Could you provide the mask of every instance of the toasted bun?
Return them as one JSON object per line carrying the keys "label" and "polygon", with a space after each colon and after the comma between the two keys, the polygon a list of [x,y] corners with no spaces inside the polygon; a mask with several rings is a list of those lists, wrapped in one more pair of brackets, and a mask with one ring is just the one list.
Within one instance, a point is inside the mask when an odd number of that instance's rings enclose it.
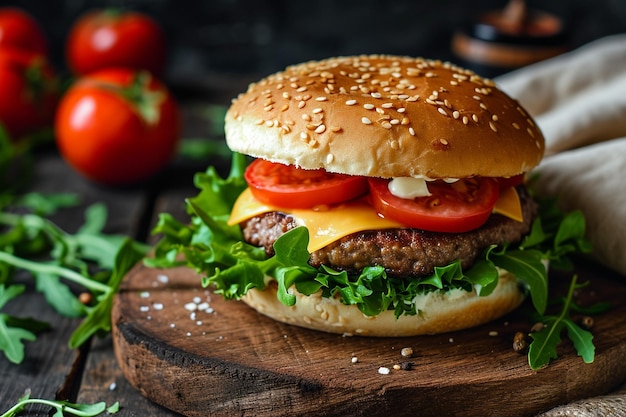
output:
{"label": "toasted bun", "polygon": [[517,308],[522,302],[524,298],[519,289],[517,279],[505,270],[500,270],[499,284],[489,296],[477,296],[475,292],[456,290],[446,293],[433,293],[417,298],[416,303],[422,314],[411,316],[404,315],[396,319],[392,311],[386,311],[374,317],[365,316],[356,306],[342,304],[337,298],[324,298],[318,293],[310,296],[306,296],[294,290],[296,301],[295,306],[289,307],[281,303],[277,298],[277,286],[275,281],[271,281],[269,286],[263,291],[252,289],[241,299],[247,304],[261,313],[277,321],[312,329],[333,333],[368,336],[386,337],[409,336],[444,333],[477,326],[494,320]]}
{"label": "toasted bun", "polygon": [[409,176],[422,176],[430,178],[458,178],[474,176],[507,177],[527,172],[541,161],[544,150],[544,137],[531,118],[517,102],[498,89],[493,82],[449,63],[396,56],[359,56],[334,58],[292,66],[249,86],[247,91],[234,100],[226,115],[225,128],[227,143],[232,150],[255,157],[311,169],[323,168],[332,172],[387,178]]}

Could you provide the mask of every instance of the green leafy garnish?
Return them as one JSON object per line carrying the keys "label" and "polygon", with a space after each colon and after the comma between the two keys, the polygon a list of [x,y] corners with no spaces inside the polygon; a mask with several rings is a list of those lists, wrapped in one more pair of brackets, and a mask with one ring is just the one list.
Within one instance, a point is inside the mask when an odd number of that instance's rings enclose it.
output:
{"label": "green leafy garnish", "polygon": [[564,300],[564,305],[559,315],[549,315],[540,317],[538,320],[546,326],[542,329],[529,335],[533,340],[529,345],[528,359],[531,369],[536,370],[548,365],[551,360],[557,358],[557,353],[556,349],[561,340],[561,335],[566,329],[568,337],[572,342],[577,353],[582,358],[585,363],[593,363],[595,354],[595,348],[592,341],[593,337],[590,332],[582,328],[571,319],[570,312],[574,307],[573,296],[575,289],[581,287],[577,283],[577,276],[573,276],[567,295]]}
{"label": "green leafy garnish", "polygon": [[73,403],[66,401],[61,401],[41,399],[31,399],[29,393],[19,399],[17,403],[4,413],[0,415],[0,417],[15,417],[25,410],[26,406],[30,404],[38,404],[50,406],[55,410],[53,417],[66,417],[70,416],[85,417],[96,417],[103,413],[114,414],[119,411],[120,407],[118,402],[108,406],[104,402],[100,402],[93,404],[83,404]]}
{"label": "green leafy garnish", "polygon": [[[110,310],[113,297],[125,272],[144,256],[148,247],[123,236],[107,235],[102,232],[107,216],[106,207],[101,204],[91,205],[85,212],[85,224],[74,234],[68,234],[43,216],[52,214],[60,208],[76,204],[75,196],[65,194],[48,196],[31,193],[15,199],[0,216],[0,312],[8,301],[18,297],[23,292],[23,287],[12,282],[16,270],[27,270],[35,281],[36,289],[44,295],[48,303],[60,314],[67,317],[87,317],[73,333],[69,342],[71,348],[78,347],[94,334],[111,331]],[[21,363],[24,359],[23,341],[35,341],[37,332],[47,329],[47,325],[31,319],[15,317],[4,313],[0,315],[0,349],[12,363]],[[70,290],[69,283],[77,285],[90,294],[95,303],[87,305],[81,303],[74,291]],[[18,214],[7,210],[19,208],[30,212]]]}
{"label": "green leafy garnish", "polygon": [[324,297],[340,296],[342,303],[356,305],[365,315],[374,316],[386,310],[394,310],[395,316],[420,314],[413,301],[417,295],[439,291],[444,292],[456,289],[475,292],[482,296],[489,295],[497,285],[500,268],[510,271],[523,282],[538,313],[543,314],[548,303],[548,277],[546,265],[555,268],[572,266],[567,256],[576,252],[589,252],[590,246],[584,237],[585,225],[584,218],[580,212],[564,214],[557,210],[553,201],[540,201],[540,214],[534,222],[528,236],[518,245],[489,247],[469,270],[463,270],[459,262],[436,268],[431,275],[417,280],[403,280],[388,276],[382,267],[365,268],[359,275],[350,275],[327,267],[313,268],[308,263],[310,255],[307,251],[309,236],[306,228],[298,227],[282,235],[274,244],[275,257],[267,258],[263,249],[245,243],[239,227],[226,224],[229,214],[236,199],[246,186],[243,176],[246,160],[242,155],[234,154],[231,171],[226,179],[221,178],[213,168],[196,175],[195,182],[200,191],[197,196],[188,200],[187,205],[191,219],[189,224],[183,224],[163,213],[153,232],[162,236],[155,248],[155,257],[144,260],[148,266],[163,267],[186,265],[203,275],[203,286],[213,285],[216,292],[228,299],[239,299],[252,288],[265,289],[265,274],[274,277],[278,283],[278,297],[285,305],[293,305],[295,298],[288,289],[293,286],[306,296],[320,291]]}

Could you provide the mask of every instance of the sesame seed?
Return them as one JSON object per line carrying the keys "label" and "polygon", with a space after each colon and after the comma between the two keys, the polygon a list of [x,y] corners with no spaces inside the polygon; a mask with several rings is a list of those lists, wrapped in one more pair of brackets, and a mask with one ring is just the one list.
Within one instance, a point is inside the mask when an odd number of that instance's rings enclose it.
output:
{"label": "sesame seed", "polygon": [[315,133],[321,134],[322,133],[326,130],[326,126],[324,124],[320,124],[315,130]]}
{"label": "sesame seed", "polygon": [[284,104],[283,107],[282,105],[280,111],[283,112],[289,109],[289,105],[288,104]]}
{"label": "sesame seed", "polygon": [[386,367],[380,367],[378,370],[378,372],[379,374],[386,375],[390,373],[390,369]]}
{"label": "sesame seed", "polygon": [[329,153],[326,157],[326,163],[329,164],[333,162],[334,160],[334,155]]}
{"label": "sesame seed", "polygon": [[409,133],[413,136],[415,136],[416,135],[414,130],[413,127],[409,127]]}
{"label": "sesame seed", "polygon": [[531,126],[534,126],[534,124],[532,120],[533,119],[528,118],[526,119],[527,123]]}
{"label": "sesame seed", "polygon": [[361,121],[363,122],[361,123],[368,125],[372,123],[371,120],[366,117],[362,117]]}
{"label": "sesame seed", "polygon": [[458,119],[460,116],[460,115],[459,111],[454,110],[452,114],[454,119]]}
{"label": "sesame seed", "polygon": [[495,125],[492,121],[489,121],[489,125],[491,129],[495,132],[497,132],[498,131],[496,126]]}
{"label": "sesame seed", "polygon": [[391,142],[390,140],[390,147],[395,150],[399,149],[399,145],[397,141],[396,140],[392,140]]}
{"label": "sesame seed", "polygon": [[374,105],[370,103],[367,103],[363,105],[364,108],[368,110],[372,110],[376,107]]}
{"label": "sesame seed", "polygon": [[371,95],[374,98],[378,98],[376,99],[382,98],[382,94],[377,92],[372,92]]}
{"label": "sesame seed", "polygon": [[358,102],[357,101],[353,99],[352,100],[348,100],[344,103],[349,106],[354,105]]}
{"label": "sesame seed", "polygon": [[381,107],[386,109],[393,108],[393,103],[383,103],[381,106]]}
{"label": "sesame seed", "polygon": [[512,125],[515,129],[519,130],[520,128],[519,124],[518,124],[515,122],[513,122]]}
{"label": "sesame seed", "polygon": [[327,101],[327,97],[321,96],[323,97],[317,97],[315,100],[319,102]]}
{"label": "sesame seed", "polygon": [[297,88],[296,91],[299,92],[303,92],[308,90],[309,89],[305,86],[304,86]]}
{"label": "sesame seed", "polygon": [[264,106],[264,111],[268,112],[269,111],[273,110],[273,105],[269,105],[265,107]]}
{"label": "sesame seed", "polygon": [[312,110],[313,115],[314,114],[318,114],[323,112],[323,109],[321,108],[316,108]]}
{"label": "sesame seed", "polygon": [[301,116],[304,121],[311,121],[311,117],[307,114],[305,113],[304,112]]}
{"label": "sesame seed", "polygon": [[463,116],[462,121],[464,125],[467,125],[469,121],[469,118],[467,116]]}
{"label": "sesame seed", "polygon": [[472,120],[477,123],[478,122],[478,118],[476,114],[472,114]]}
{"label": "sesame seed", "polygon": [[446,146],[450,143],[445,139],[441,139],[439,140],[442,145],[446,145]]}
{"label": "sesame seed", "polygon": [[480,107],[484,110],[488,110],[486,105],[482,102],[480,103]]}
{"label": "sesame seed", "polygon": [[397,109],[397,112],[399,113],[403,113],[407,110],[403,107],[401,107]]}
{"label": "sesame seed", "polygon": [[330,131],[337,133],[342,131],[342,128],[337,126],[331,127]]}
{"label": "sesame seed", "polygon": [[530,136],[534,138],[534,134],[532,130],[533,129],[527,128],[527,131]]}
{"label": "sesame seed", "polygon": [[393,125],[397,125],[400,124],[400,120],[396,119],[392,119],[391,121],[390,119],[390,123]]}
{"label": "sesame seed", "polygon": [[385,121],[381,123],[382,127],[386,129],[390,129],[392,126],[392,124],[387,121]]}
{"label": "sesame seed", "polygon": [[498,116],[494,114],[493,116],[492,114],[492,120],[495,121],[493,122],[498,121]]}
{"label": "sesame seed", "polygon": [[443,115],[448,116],[447,112],[444,109],[440,107],[438,107],[438,112]]}
{"label": "sesame seed", "polygon": [[301,132],[300,134],[300,138],[305,141],[309,139],[309,137],[308,133],[304,132]]}
{"label": "sesame seed", "polygon": [[298,106],[299,109],[303,109],[301,108],[305,107],[306,103],[305,101],[299,101]]}

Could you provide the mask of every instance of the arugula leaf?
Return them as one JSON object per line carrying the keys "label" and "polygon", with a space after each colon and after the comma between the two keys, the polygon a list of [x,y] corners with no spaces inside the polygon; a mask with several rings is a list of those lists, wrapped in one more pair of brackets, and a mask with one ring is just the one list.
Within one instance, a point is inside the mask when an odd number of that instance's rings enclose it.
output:
{"label": "arugula leaf", "polygon": [[[24,345],[21,340],[32,341],[36,340],[36,335],[32,332],[26,329],[17,327],[10,327],[7,323],[11,317],[6,314],[0,314],[0,350],[2,350],[8,360],[14,363],[20,363],[24,357]],[[25,286],[13,286],[6,288],[3,284],[0,287],[0,307],[10,300],[16,297],[24,291]]]}
{"label": "arugula leaf", "polygon": [[111,328],[111,310],[114,297],[125,274],[141,259],[145,256],[145,252],[140,248],[130,239],[126,239],[116,256],[113,270],[107,284],[108,288],[98,300],[98,304],[94,307],[90,308],[86,318],[70,337],[69,344],[70,348],[77,348],[87,341],[90,337],[98,332],[110,332]]}
{"label": "arugula leaf", "polygon": [[552,360],[557,358],[557,346],[561,341],[561,335],[563,330],[567,330],[568,337],[572,341],[577,352],[582,358],[585,363],[593,363],[595,354],[595,347],[592,341],[593,337],[589,331],[583,329],[574,322],[569,316],[569,312],[573,305],[573,298],[574,290],[578,288],[577,281],[577,276],[574,276],[570,284],[563,308],[559,315],[551,315],[539,318],[545,326],[541,331],[531,333],[532,342],[529,347],[528,358],[531,369],[536,370],[546,366]]}
{"label": "arugula leaf", "polygon": [[[110,331],[110,311],[113,297],[125,272],[143,257],[148,250],[148,246],[121,236],[104,234],[103,229],[106,222],[107,208],[101,204],[94,204],[86,209],[84,225],[74,234],[68,234],[44,217],[36,213],[50,213],[76,200],[67,195],[61,195],[51,204],[37,209],[40,199],[34,193],[27,198],[15,200],[15,204],[31,205],[32,213],[18,214],[6,211],[0,213],[0,224],[6,229],[0,236],[0,282],[13,298],[20,287],[11,285],[11,279],[15,270],[22,269],[30,272],[36,283],[36,289],[42,293],[48,302],[59,314],[69,317],[87,317],[68,341],[72,349],[85,342],[92,334]],[[10,360],[19,363],[24,359],[22,341],[35,341],[35,321],[2,315],[2,336],[0,348]],[[68,286],[68,282],[78,285],[90,293],[96,301],[95,305],[89,306],[82,305]]]}
{"label": "arugula leaf", "polygon": [[19,399],[17,403],[4,413],[0,417],[16,417],[20,413],[25,410],[26,406],[30,404],[38,404],[50,406],[55,410],[53,417],[64,417],[68,416],[87,417],[96,417],[103,413],[114,414],[119,411],[120,407],[118,402],[108,406],[104,402],[100,402],[92,404],[84,404],[74,403],[67,401],[63,401],[40,399],[30,398],[30,394],[26,394]]}
{"label": "arugula leaf", "polygon": [[536,310],[541,314],[545,311],[547,303],[548,291],[548,279],[546,267],[542,262],[542,255],[540,252],[531,250],[504,250],[500,252],[494,252],[492,259],[496,265],[510,272],[514,275],[523,279],[530,289],[530,293],[533,304]]}

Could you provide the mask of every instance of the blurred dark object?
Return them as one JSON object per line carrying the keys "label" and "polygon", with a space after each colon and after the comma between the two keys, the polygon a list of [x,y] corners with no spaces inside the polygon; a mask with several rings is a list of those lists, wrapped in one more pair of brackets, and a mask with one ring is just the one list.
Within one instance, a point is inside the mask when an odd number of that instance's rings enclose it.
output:
{"label": "blurred dark object", "polygon": [[475,21],[467,23],[454,34],[452,41],[452,50],[459,59],[461,64],[487,77],[493,77],[514,69],[546,59],[553,57],[567,51],[569,42],[568,29],[566,24],[562,18],[548,12],[528,8],[524,0],[510,0],[504,9],[488,11],[480,15]]}
{"label": "blurred dark object", "polygon": [[[243,79],[255,80],[296,63],[333,56],[378,53],[420,56],[463,64],[451,49],[452,37],[456,30],[469,22],[476,22],[486,11],[503,9],[509,0],[441,0],[434,2],[421,2],[413,0],[395,0],[391,2],[382,0],[318,0],[312,4],[285,0],[220,0],[183,2],[171,0],[0,0],[0,5],[20,7],[28,11],[40,22],[49,40],[52,62],[60,72],[66,71],[64,46],[71,24],[88,10],[115,7],[143,12],[151,16],[161,24],[166,34],[168,56],[164,75],[168,83],[185,87],[185,93],[202,96]],[[574,48],[608,35],[626,32],[626,0],[526,0],[528,10],[540,9],[557,16],[567,23],[569,47]]]}

